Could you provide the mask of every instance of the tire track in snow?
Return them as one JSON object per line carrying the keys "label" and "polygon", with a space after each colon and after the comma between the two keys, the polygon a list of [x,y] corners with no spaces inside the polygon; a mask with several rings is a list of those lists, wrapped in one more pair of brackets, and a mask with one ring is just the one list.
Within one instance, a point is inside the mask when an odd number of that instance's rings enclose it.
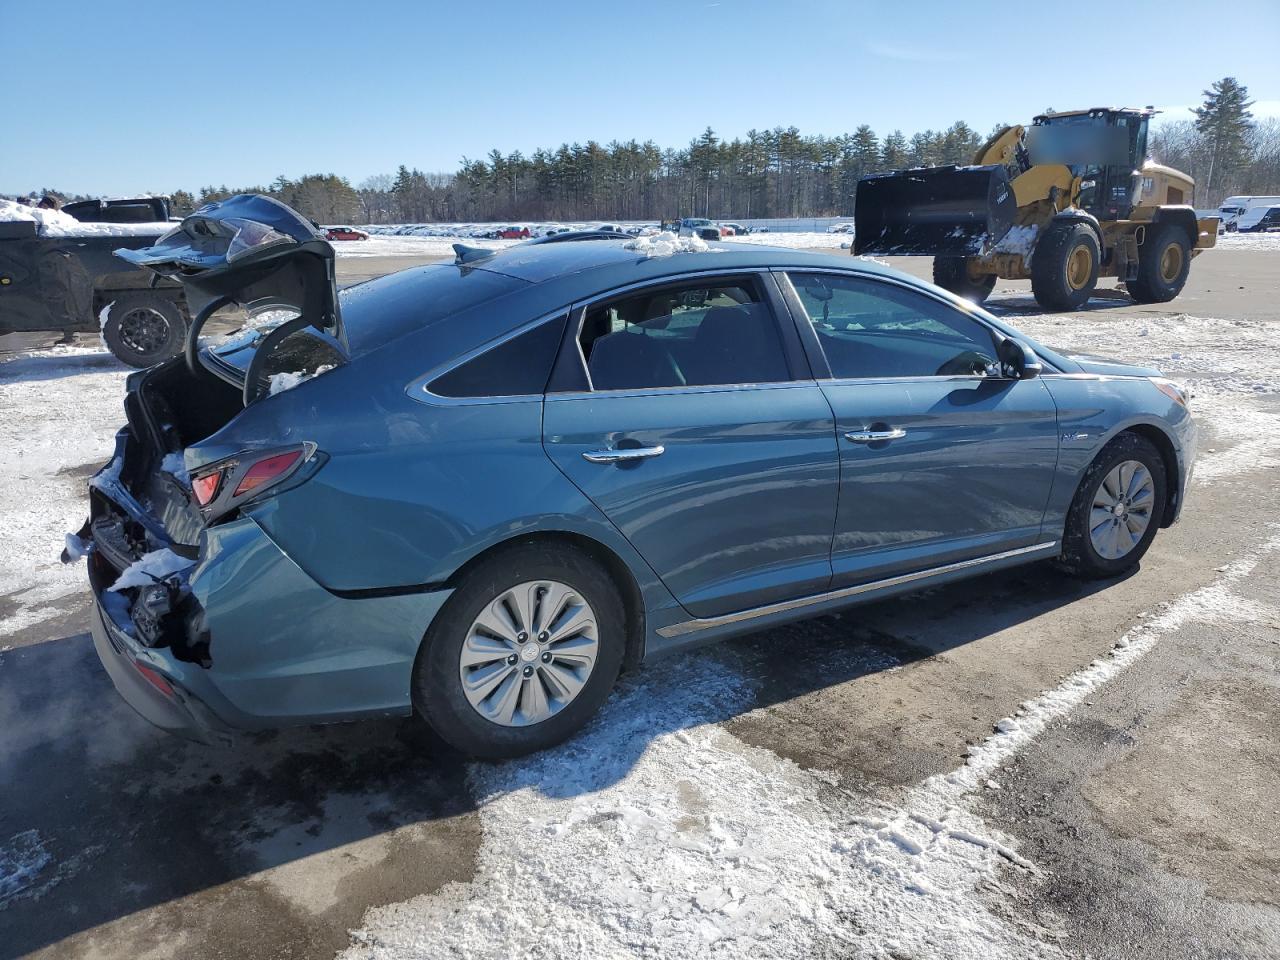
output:
{"label": "tire track in snow", "polygon": [[1149,653],[1163,638],[1191,621],[1252,621],[1274,613],[1234,592],[1266,552],[1280,548],[1276,535],[1254,555],[1227,566],[1212,584],[1172,601],[1117,642],[1114,649],[1006,717],[958,770],[923,781],[894,806],[841,791],[829,775],[808,771],[732,736],[715,722],[750,705],[750,683],[723,658],[688,657],[645,673],[643,683],[625,686],[583,736],[559,749],[522,761],[471,769],[485,835],[473,881],[400,904],[370,909],[343,960],[455,957],[610,958],[655,956],[718,957],[1020,958],[1062,956],[1059,950],[987,908],[990,900],[1008,894],[1005,863],[1034,872],[1008,839],[974,812],[973,798],[1000,767],[1093,692]]}

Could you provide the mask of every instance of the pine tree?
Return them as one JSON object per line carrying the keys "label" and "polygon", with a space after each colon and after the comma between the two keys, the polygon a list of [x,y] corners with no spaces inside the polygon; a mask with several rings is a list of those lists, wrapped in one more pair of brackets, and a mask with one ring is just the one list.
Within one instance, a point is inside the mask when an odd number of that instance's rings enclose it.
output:
{"label": "pine tree", "polygon": [[1207,142],[1210,158],[1205,187],[1211,196],[1218,185],[1247,162],[1250,156],[1249,143],[1253,125],[1247,88],[1231,76],[1215,82],[1204,93],[1204,104],[1194,109],[1196,129]]}
{"label": "pine tree", "polygon": [[881,163],[881,169],[888,170],[898,170],[906,167],[908,162],[908,143],[901,130],[895,130],[885,137],[882,148]]}

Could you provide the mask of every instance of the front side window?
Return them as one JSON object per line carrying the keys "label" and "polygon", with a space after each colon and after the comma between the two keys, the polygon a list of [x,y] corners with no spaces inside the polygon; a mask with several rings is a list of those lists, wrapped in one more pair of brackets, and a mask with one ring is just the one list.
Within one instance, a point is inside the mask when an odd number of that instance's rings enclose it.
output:
{"label": "front side window", "polygon": [[957,309],[909,289],[857,277],[796,272],[788,275],[810,320],[835,379],[974,375],[979,376],[998,375],[996,339],[987,327]]}
{"label": "front side window", "polygon": [[611,390],[778,382],[790,379],[774,317],[751,279],[737,279],[718,282],[705,280],[676,287],[668,286],[597,304],[585,311],[580,342],[594,390]]}

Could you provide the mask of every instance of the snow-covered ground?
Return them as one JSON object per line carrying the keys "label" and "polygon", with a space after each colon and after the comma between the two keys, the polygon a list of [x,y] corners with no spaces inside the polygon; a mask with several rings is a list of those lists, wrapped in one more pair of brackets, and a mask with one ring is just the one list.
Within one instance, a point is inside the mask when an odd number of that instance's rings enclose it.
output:
{"label": "snow-covered ground", "polygon": [[1260,233],[1245,233],[1233,232],[1218,235],[1217,246],[1225,250],[1247,250],[1280,251],[1280,232]]}
{"label": "snow-covered ground", "polygon": [[0,497],[5,518],[0,527],[0,597],[8,611],[0,619],[0,647],[4,637],[62,612],[55,602],[85,590],[83,567],[64,566],[59,560],[67,532],[78,530],[88,515],[85,483],[87,475],[111,456],[114,436],[124,420],[122,401],[126,368],[102,348],[57,348],[29,353],[0,365],[0,447],[6,454],[0,461]]}

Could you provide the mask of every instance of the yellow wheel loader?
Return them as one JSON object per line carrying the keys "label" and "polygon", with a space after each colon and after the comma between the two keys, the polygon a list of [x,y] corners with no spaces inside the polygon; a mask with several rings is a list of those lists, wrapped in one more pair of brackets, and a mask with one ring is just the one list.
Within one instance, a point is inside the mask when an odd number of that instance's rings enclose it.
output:
{"label": "yellow wheel loader", "polygon": [[1216,243],[1218,218],[1199,218],[1190,203],[1194,181],[1178,170],[1145,161],[1150,109],[1096,109],[1035,116],[1031,127],[1013,126],[1000,130],[978,150],[974,166],[922,168],[867,176],[860,180],[855,199],[855,254],[934,256],[933,281],[958,295],[982,303],[999,279],[1030,279],[1037,302],[1048,311],[1073,310],[1087,301],[1102,276],[1119,278],[1135,302],[1169,302],[1183,289],[1193,256]]}

